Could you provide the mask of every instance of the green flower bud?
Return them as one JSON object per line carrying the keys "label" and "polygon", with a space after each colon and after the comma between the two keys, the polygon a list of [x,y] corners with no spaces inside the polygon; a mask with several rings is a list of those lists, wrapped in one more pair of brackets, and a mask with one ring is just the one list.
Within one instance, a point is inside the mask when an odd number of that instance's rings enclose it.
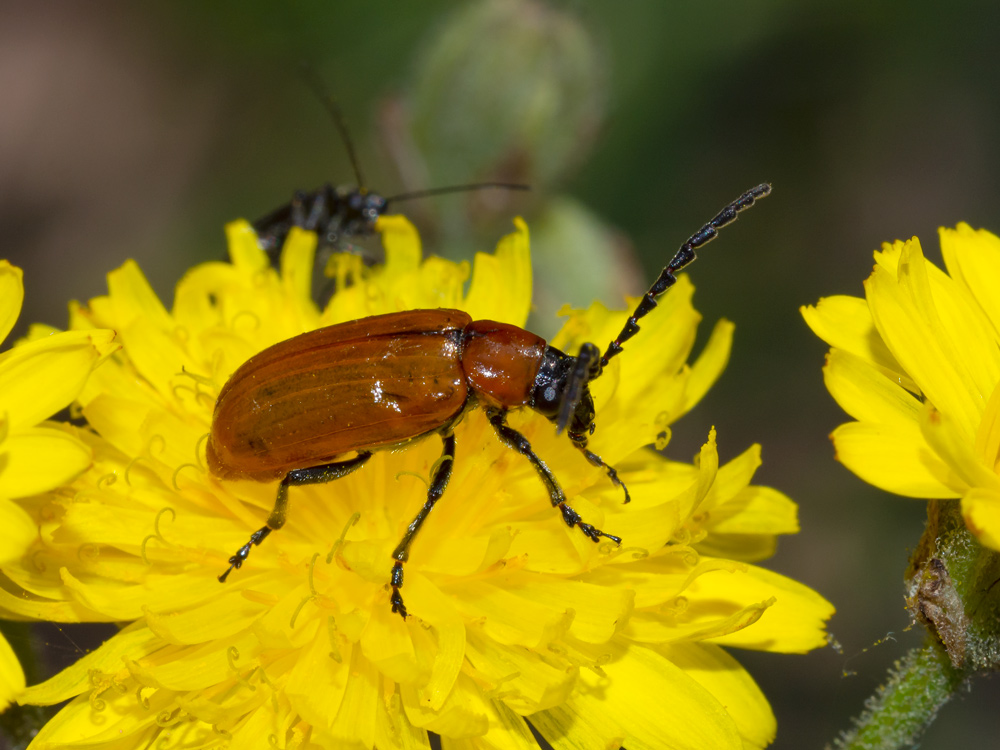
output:
{"label": "green flower bud", "polygon": [[418,66],[416,80],[409,103],[412,141],[426,166],[427,185],[450,184],[487,180],[525,182],[538,189],[556,179],[586,152],[603,117],[605,105],[604,59],[577,16],[534,0],[484,0],[455,12],[427,45]]}

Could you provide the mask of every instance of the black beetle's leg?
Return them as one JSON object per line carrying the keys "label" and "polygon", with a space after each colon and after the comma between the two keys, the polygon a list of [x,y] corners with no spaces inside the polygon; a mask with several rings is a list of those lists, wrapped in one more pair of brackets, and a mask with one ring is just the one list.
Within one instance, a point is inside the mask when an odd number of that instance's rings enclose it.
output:
{"label": "black beetle's leg", "polygon": [[441,433],[443,445],[442,457],[432,478],[424,505],[409,525],[403,537],[392,554],[395,561],[391,573],[392,593],[391,597],[392,611],[397,612],[405,619],[408,614],[399,590],[403,584],[403,570],[402,563],[408,560],[409,548],[414,538],[428,515],[443,494],[451,476],[455,455],[455,438],[453,432]]}
{"label": "black beetle's leg", "polygon": [[612,482],[617,486],[621,487],[625,495],[624,503],[629,503],[631,498],[627,487],[618,475],[617,471],[599,456],[591,451],[586,447],[587,443],[586,436],[577,435],[570,431],[568,435],[576,448],[580,450],[591,464],[594,466],[603,468]]}
{"label": "black beetle's leg", "polygon": [[252,534],[249,542],[239,549],[229,560],[229,568],[217,578],[223,583],[233,569],[239,569],[247,558],[252,547],[260,544],[271,532],[279,529],[284,525],[287,515],[289,486],[325,483],[344,477],[361,467],[372,455],[371,451],[363,451],[353,458],[344,461],[289,472],[279,485],[275,505],[267,520],[267,525]]}
{"label": "black beetle's leg", "polygon": [[309,199],[309,195],[303,191],[299,190],[294,193],[292,200],[289,205],[292,226],[296,226],[301,228],[305,227],[307,218],[306,209],[306,203]]}
{"label": "black beetle's leg", "polygon": [[487,416],[499,439],[508,447],[525,456],[534,467],[548,490],[552,504],[561,511],[565,522],[570,526],[578,526],[585,535],[595,542],[599,541],[602,536],[620,545],[622,538],[603,532],[590,524],[583,522],[579,514],[567,504],[565,494],[547,465],[538,457],[525,437],[506,423],[506,411],[501,409],[487,409]]}
{"label": "black beetle's leg", "polygon": [[329,195],[332,191],[332,187],[329,184],[316,191],[311,200],[308,213],[303,224],[299,225],[304,229],[309,231],[320,232],[319,228],[323,226],[328,222],[329,200]]}

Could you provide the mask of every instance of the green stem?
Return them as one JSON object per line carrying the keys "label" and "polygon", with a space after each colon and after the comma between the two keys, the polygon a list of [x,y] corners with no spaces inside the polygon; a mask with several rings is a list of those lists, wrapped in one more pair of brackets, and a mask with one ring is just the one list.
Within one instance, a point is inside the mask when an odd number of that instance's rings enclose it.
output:
{"label": "green stem", "polygon": [[835,742],[834,746],[840,750],[889,750],[912,746],[934,719],[938,711],[957,691],[967,676],[964,671],[955,668],[946,652],[935,639],[930,638],[925,646],[913,650],[897,663],[891,672],[889,682],[869,699],[866,710],[855,721],[855,728],[846,733]]}

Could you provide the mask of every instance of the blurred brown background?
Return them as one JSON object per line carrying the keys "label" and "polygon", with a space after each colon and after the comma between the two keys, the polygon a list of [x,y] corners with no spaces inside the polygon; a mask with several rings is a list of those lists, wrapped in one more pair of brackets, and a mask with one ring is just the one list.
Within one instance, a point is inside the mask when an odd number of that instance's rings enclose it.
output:
{"label": "blurred brown background", "polygon": [[[537,330],[548,333],[558,300],[585,304],[594,294],[619,305],[622,292],[640,293],[685,237],[744,189],[768,179],[775,193],[704,252],[691,274],[707,324],[725,315],[738,325],[733,357],[725,376],[695,412],[675,426],[670,455],[688,459],[716,424],[723,461],[760,441],[765,462],[756,479],[784,490],[800,503],[802,534],[782,541],[769,566],[811,584],[839,607],[830,629],[845,649],[797,657],[738,653],[772,701],[780,723],[776,748],[820,747],[850,722],[891,664],[923,635],[906,629],[901,580],[907,556],[923,528],[924,503],[882,495],[835,463],[827,434],[844,418],[825,391],[820,373],[825,347],[808,332],[796,309],[826,294],[860,294],[879,242],[919,235],[930,258],[940,260],[935,229],[962,220],[1000,232],[1000,5],[968,2],[715,3],[455,3],[183,2],[148,4],[95,0],[85,3],[3,3],[0,38],[0,255],[25,268],[27,298],[18,333],[32,320],[65,326],[65,303],[103,293],[105,272],[135,257],[165,300],[190,264],[224,256],[223,223],[237,217],[256,218],[290,199],[292,189],[355,181],[337,133],[295,70],[300,59],[312,60],[346,113],[368,186],[386,193],[489,178],[531,182],[532,194],[472,194],[398,206],[421,222],[429,249],[457,256],[491,248],[515,211],[528,217],[537,253]],[[985,747],[996,734],[1000,683],[981,679],[970,694],[948,704],[921,748]],[[65,635],[51,633],[52,649],[74,655]],[[891,631],[892,640],[865,651]]]}

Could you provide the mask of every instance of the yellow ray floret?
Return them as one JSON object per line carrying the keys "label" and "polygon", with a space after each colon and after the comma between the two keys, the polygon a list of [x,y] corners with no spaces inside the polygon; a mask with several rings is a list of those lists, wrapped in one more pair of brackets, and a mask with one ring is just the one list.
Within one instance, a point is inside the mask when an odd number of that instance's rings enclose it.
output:
{"label": "yellow ray floret", "polygon": [[[671,461],[651,449],[704,393],[726,365],[733,326],[722,322],[699,357],[689,365],[698,321],[691,285],[683,276],[596,385],[597,428],[591,445],[617,468],[632,490],[632,504],[544,418],[528,410],[510,417],[562,483],[573,506],[590,522],[624,538],[624,545],[595,544],[561,521],[531,464],[499,442],[481,410],[471,410],[456,428],[457,456],[447,491],[413,544],[406,570],[406,621],[389,609],[389,556],[427,494],[427,479],[441,451],[431,440],[376,453],[362,469],[333,483],[293,488],[289,519],[225,585],[217,582],[229,556],[266,517],[276,497],[274,483],[220,481],[207,473],[203,452],[218,391],[241,362],[270,345],[319,326],[410,308],[455,307],[480,317],[524,326],[531,300],[529,237],[520,219],[493,255],[479,255],[472,266],[422,256],[419,239],[407,220],[383,217],[379,225],[386,248],[386,264],[369,270],[349,256],[335,256],[329,268],[338,290],[322,310],[309,297],[316,236],[292,230],[276,273],[245,221],[228,227],[232,263],[198,265],[179,283],[172,311],[163,307],[133,262],[109,274],[109,294],[71,311],[75,331],[114,327],[124,348],[93,373],[76,396],[90,428],[60,427],[60,433],[83,444],[92,458],[83,474],[60,489],[35,496],[22,506],[39,533],[31,548],[1,566],[20,594],[0,590],[0,606],[20,617],[124,623],[123,630],[76,664],[24,693],[20,700],[44,705],[70,701],[34,740],[32,747],[192,747],[429,748],[429,732],[439,733],[448,748],[535,748],[528,720],[556,747],[765,747],[775,736],[774,716],[753,680],[723,646],[797,653],[822,645],[830,604],[801,584],[751,564],[770,554],[778,535],[797,531],[796,505],[779,491],[750,483],[761,459],[758,446],[721,465],[713,429],[695,465]],[[626,315],[596,306],[571,313],[555,342],[573,355],[587,339],[604,346],[620,329]]]}
{"label": "yellow ray floret", "polygon": [[865,284],[865,298],[831,297],[801,311],[812,330],[832,346],[824,372],[827,386],[834,398],[856,421],[838,427],[833,434],[838,459],[866,481],[894,493],[919,498],[961,498],[966,523],[985,545],[1000,549],[1000,376],[1000,238],[964,224],[939,232],[947,273],[925,259],[918,239],[887,244],[875,253],[876,266]]}

